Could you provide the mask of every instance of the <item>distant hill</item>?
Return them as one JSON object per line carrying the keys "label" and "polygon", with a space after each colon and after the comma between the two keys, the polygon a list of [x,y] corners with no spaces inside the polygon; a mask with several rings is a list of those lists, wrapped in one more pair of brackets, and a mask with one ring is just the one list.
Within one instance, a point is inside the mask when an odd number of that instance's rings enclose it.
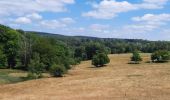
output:
{"label": "distant hill", "polygon": [[73,39],[84,39],[97,40],[120,40],[121,42],[121,40],[125,41],[134,42],[141,41],[145,41],[145,42],[150,40],[136,39],[127,39],[113,38],[101,38],[97,37],[85,36],[69,36],[58,34],[50,33],[42,32],[30,31],[26,31],[28,32],[32,32],[38,34],[42,36],[51,37],[59,38],[60,39],[64,38]]}

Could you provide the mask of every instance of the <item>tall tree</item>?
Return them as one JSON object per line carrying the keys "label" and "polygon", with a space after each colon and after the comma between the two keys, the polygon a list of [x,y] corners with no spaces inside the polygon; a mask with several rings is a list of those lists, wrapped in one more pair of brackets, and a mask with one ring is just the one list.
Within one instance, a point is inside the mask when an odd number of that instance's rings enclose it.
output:
{"label": "tall tree", "polygon": [[14,30],[4,26],[0,26],[0,43],[3,43],[3,51],[7,58],[8,66],[9,68],[13,68],[16,64],[16,59],[18,54],[19,44],[19,34],[18,32]]}

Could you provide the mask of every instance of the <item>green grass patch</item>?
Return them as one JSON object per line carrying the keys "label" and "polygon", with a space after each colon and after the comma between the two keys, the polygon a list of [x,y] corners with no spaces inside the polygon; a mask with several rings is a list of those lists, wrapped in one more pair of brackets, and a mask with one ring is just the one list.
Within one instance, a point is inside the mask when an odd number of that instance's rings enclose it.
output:
{"label": "green grass patch", "polygon": [[[25,78],[22,74],[23,73],[24,74],[28,73],[23,71],[18,70],[8,69],[0,69],[0,84],[7,84],[19,82],[27,80],[26,79],[26,75]],[[20,74],[22,75],[18,75],[14,76],[10,74],[15,74],[16,73],[22,73]]]}

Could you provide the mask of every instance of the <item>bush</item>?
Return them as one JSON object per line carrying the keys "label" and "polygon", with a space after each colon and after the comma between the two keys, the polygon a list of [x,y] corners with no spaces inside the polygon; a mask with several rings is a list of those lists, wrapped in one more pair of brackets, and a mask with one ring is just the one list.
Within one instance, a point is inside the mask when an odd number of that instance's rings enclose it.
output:
{"label": "bush", "polygon": [[157,51],[153,53],[152,52],[151,58],[152,62],[168,62],[166,61],[170,60],[170,52],[169,52],[165,50],[161,50]]}
{"label": "bush", "polygon": [[138,51],[134,51],[132,57],[131,56],[131,61],[135,62],[137,65],[141,60],[142,62],[142,59]]}
{"label": "bush", "polygon": [[92,61],[92,65],[96,66],[97,67],[101,67],[105,65],[103,64],[106,64],[110,62],[110,60],[108,56],[106,55],[108,54],[103,53],[99,53],[93,57]]}
{"label": "bush", "polygon": [[63,76],[67,71],[64,65],[57,65],[56,64],[52,65],[52,67],[50,69],[51,76],[52,75],[55,77],[63,77]]}
{"label": "bush", "polygon": [[36,74],[29,72],[25,80],[39,79],[37,78],[39,78]]}
{"label": "bush", "polygon": [[40,62],[40,59],[39,54],[35,53],[34,56],[33,60],[32,58],[29,65],[28,66],[29,75],[32,77],[39,78],[43,77],[42,76],[42,74],[45,68],[45,65],[44,64]]}
{"label": "bush", "polygon": [[82,59],[80,58],[75,58],[75,60],[76,64],[80,64]]}

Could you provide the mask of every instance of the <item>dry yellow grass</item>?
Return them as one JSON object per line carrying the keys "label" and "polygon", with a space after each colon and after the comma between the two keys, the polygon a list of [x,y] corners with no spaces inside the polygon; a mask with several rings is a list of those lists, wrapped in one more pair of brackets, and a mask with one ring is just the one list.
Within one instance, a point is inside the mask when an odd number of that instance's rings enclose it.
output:
{"label": "dry yellow grass", "polygon": [[69,71],[68,76],[61,78],[49,78],[18,83],[16,84],[0,85],[0,100],[170,100],[170,63],[158,64],[144,63],[149,60],[149,54],[143,54],[144,61],[140,64],[132,65],[133,64],[128,64],[130,56],[129,54],[118,54],[116,55],[110,55],[111,62],[108,66],[101,68],[93,68],[90,61],[86,61]]}

